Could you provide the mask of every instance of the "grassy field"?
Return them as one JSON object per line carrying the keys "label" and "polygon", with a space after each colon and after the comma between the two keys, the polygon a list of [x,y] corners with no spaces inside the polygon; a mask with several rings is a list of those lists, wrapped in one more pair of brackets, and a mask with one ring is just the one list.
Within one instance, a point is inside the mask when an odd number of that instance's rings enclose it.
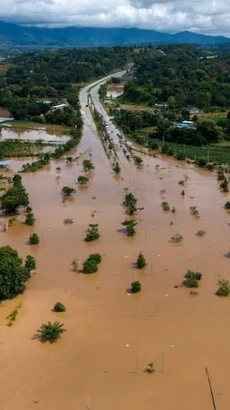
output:
{"label": "grassy field", "polygon": [[[201,158],[205,158],[208,162],[214,162],[218,164],[230,164],[230,143],[228,142],[219,144],[215,144],[199,147],[188,145],[183,145],[175,143],[171,143],[165,142],[165,145],[169,146],[173,151],[175,155],[181,152],[185,154],[187,158],[194,160]],[[160,140],[156,140],[159,144],[160,148],[164,143]]]}
{"label": "grassy field", "polygon": [[44,148],[47,144],[36,143],[30,142],[26,142],[15,140],[8,140],[4,141],[0,141],[0,158],[19,157],[23,157],[36,156],[42,153]]}

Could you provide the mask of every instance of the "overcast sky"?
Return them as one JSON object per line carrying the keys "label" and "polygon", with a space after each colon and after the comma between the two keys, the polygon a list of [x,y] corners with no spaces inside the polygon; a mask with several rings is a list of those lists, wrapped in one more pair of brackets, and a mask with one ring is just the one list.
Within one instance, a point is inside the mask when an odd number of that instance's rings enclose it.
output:
{"label": "overcast sky", "polygon": [[155,0],[48,0],[0,0],[0,19],[6,21],[30,24],[34,24],[54,26],[62,26],[73,25],[105,27],[137,27],[169,32],[176,32],[184,30],[188,30],[208,34],[221,34],[230,37],[230,0]]}

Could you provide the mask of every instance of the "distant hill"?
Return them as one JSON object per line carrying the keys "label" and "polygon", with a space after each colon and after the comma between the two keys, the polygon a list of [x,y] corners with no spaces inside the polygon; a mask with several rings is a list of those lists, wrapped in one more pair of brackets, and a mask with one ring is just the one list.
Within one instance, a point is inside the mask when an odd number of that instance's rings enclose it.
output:
{"label": "distant hill", "polygon": [[15,24],[0,21],[0,47],[6,48],[12,46],[19,47],[91,47],[112,46],[138,45],[151,43],[162,44],[183,43],[205,45],[230,44],[230,38],[219,36],[209,36],[186,31],[174,34],[164,33],[151,30],[146,30],[134,28],[101,28],[75,27],[53,28],[40,28],[33,26],[27,27]]}

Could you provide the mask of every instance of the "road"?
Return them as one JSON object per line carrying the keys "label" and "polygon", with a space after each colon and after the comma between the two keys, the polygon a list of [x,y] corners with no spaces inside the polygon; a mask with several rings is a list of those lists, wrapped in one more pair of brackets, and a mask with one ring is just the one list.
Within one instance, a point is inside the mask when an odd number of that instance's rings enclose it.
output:
{"label": "road", "polygon": [[[127,149],[124,137],[121,131],[114,125],[109,116],[102,105],[99,98],[99,92],[100,86],[110,79],[112,77],[121,77],[126,71],[121,71],[117,73],[107,76],[102,79],[91,84],[82,89],[80,93],[80,101],[82,114],[85,126],[90,126],[95,133],[95,125],[90,110],[88,106],[88,96],[90,96],[93,104],[98,113],[103,117],[103,120],[106,125],[107,132],[112,141],[113,141],[119,163],[124,167],[127,168],[127,164],[131,163],[127,158]],[[121,136],[123,140],[119,139],[119,134]],[[128,157],[131,161],[131,156]]]}

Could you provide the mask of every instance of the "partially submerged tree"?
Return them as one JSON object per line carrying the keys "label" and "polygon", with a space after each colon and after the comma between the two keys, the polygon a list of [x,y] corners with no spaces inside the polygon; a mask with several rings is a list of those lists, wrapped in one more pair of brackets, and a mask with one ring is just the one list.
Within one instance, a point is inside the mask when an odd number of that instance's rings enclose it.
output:
{"label": "partially submerged tree", "polygon": [[15,214],[20,206],[28,206],[29,204],[28,194],[27,194],[25,189],[21,181],[21,176],[17,174],[16,174],[13,179],[13,186],[6,191],[3,195],[1,199],[1,206],[5,211],[8,214]]}
{"label": "partially submerged tree", "polygon": [[25,262],[25,268],[28,269],[29,273],[32,270],[36,269],[36,260],[33,256],[29,255],[27,255]]}
{"label": "partially submerged tree", "polygon": [[25,220],[25,224],[29,226],[33,226],[34,225],[36,220],[33,213],[32,212],[28,212]]}
{"label": "partially submerged tree", "polygon": [[87,159],[86,158],[83,162],[83,170],[86,172],[93,170],[94,170],[95,167],[94,166],[92,162],[93,161],[91,161]]}
{"label": "partially submerged tree", "polygon": [[174,234],[171,238],[170,241],[170,242],[175,243],[179,243],[183,240],[183,236],[179,233]]}
{"label": "partially submerged tree", "polygon": [[166,212],[170,211],[170,207],[168,203],[169,202],[165,202],[165,201],[161,203],[163,210]]}
{"label": "partially submerged tree", "polygon": [[228,280],[222,279],[218,281],[219,288],[218,289],[216,292],[216,295],[223,297],[225,297],[229,296],[230,292],[230,284]]}
{"label": "partially submerged tree", "polygon": [[77,191],[73,188],[68,186],[64,186],[62,189],[62,193],[63,197],[69,197],[74,193]]}
{"label": "partially submerged tree", "polygon": [[14,297],[21,293],[25,290],[25,283],[30,276],[31,265],[29,256],[27,256],[26,262],[24,268],[23,266],[22,259],[18,256],[18,252],[14,249],[9,246],[5,246],[0,248],[0,300],[9,299]]}
{"label": "partially submerged tree", "polygon": [[87,242],[91,242],[100,238],[100,234],[98,228],[98,224],[89,224],[89,226],[87,230],[86,236],[84,240]]}
{"label": "partially submerged tree", "polygon": [[146,260],[142,252],[140,252],[137,259],[136,264],[137,268],[139,269],[143,269],[147,264]]}
{"label": "partially submerged tree", "polygon": [[137,205],[137,200],[131,192],[130,192],[126,194],[125,197],[123,204],[126,208],[127,209],[127,213],[131,216],[138,210],[142,210],[144,208],[137,208],[136,203]]}
{"label": "partially submerged tree", "polygon": [[184,282],[183,280],[182,285],[188,288],[196,288],[198,287],[198,283],[201,279],[202,278],[202,274],[200,272],[196,272],[189,270],[186,271]]}
{"label": "partially submerged tree", "polygon": [[131,283],[131,289],[132,293],[137,293],[141,291],[142,287],[140,282],[139,281],[135,281]]}
{"label": "partially submerged tree", "polygon": [[60,302],[56,302],[53,308],[53,311],[56,312],[64,312],[66,311],[66,307]]}
{"label": "partially submerged tree", "polygon": [[140,166],[143,164],[143,159],[139,156],[135,156],[133,157],[135,165]]}
{"label": "partially submerged tree", "polygon": [[90,274],[92,273],[96,273],[98,270],[98,266],[100,263],[102,259],[100,254],[91,254],[85,261],[83,264],[83,273]]}
{"label": "partially submerged tree", "polygon": [[42,324],[40,328],[40,329],[37,330],[39,337],[43,342],[49,341],[51,343],[57,341],[66,330],[66,329],[63,328],[64,324],[60,324],[62,323],[56,321],[53,323],[50,322],[50,321],[46,324]]}
{"label": "partially submerged tree", "polygon": [[39,243],[40,241],[40,240],[39,236],[35,233],[34,233],[30,235],[29,240],[29,244],[31,245],[35,245]]}
{"label": "partially submerged tree", "polygon": [[227,201],[224,206],[224,207],[226,210],[230,210],[230,201]]}
{"label": "partially submerged tree", "polygon": [[88,178],[84,176],[79,176],[77,182],[78,180],[78,184],[81,185],[87,185],[89,182],[89,178]]}
{"label": "partially submerged tree", "polygon": [[121,224],[126,227],[127,236],[134,236],[136,234],[136,230],[135,227],[137,224],[137,222],[133,220],[126,220]]}
{"label": "partially submerged tree", "polygon": [[116,172],[114,173],[118,175],[121,171],[121,168],[118,162],[117,161],[113,168],[113,171]]}
{"label": "partially submerged tree", "polygon": [[145,373],[152,374],[155,372],[154,364],[153,363],[149,363],[145,370],[144,371]]}

